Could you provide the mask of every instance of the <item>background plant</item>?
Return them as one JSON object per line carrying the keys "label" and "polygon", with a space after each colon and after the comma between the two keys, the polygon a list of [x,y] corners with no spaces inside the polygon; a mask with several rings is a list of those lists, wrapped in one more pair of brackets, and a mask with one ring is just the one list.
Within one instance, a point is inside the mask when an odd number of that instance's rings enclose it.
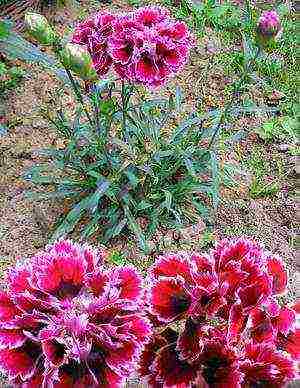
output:
{"label": "background plant", "polygon": [[0,61],[0,95],[4,94],[7,90],[13,89],[17,86],[24,76],[25,74],[24,70],[21,67],[17,66],[8,66],[4,63]]}
{"label": "background plant", "polygon": [[[176,120],[183,100],[179,89],[168,99],[145,100],[139,96],[140,90],[131,82],[119,82],[109,79],[87,85],[88,92],[84,94],[81,82],[73,77],[71,67],[68,63],[69,54],[77,65],[91,66],[87,55],[78,50],[65,52],[69,46],[62,48],[59,43],[55,43],[54,50],[65,67],[79,105],[73,119],[62,110],[58,110],[57,118],[47,111],[42,112],[58,130],[63,139],[64,146],[59,149],[49,149],[41,152],[46,158],[46,163],[32,167],[25,177],[36,185],[48,186],[51,192],[41,193],[40,198],[65,198],[70,200],[70,209],[58,226],[54,234],[54,238],[69,233],[78,225],[84,239],[95,234],[103,241],[107,241],[129,230],[135,235],[141,247],[147,249],[146,240],[150,238],[160,225],[179,229],[190,222],[195,222],[200,215],[208,219],[211,198],[217,205],[219,180],[215,154],[207,148],[205,141],[211,133],[211,129],[203,127],[204,122],[211,114],[201,117],[194,113],[190,114],[181,121]],[[45,22],[40,18],[39,27]]]}
{"label": "background plant", "polygon": [[[25,74],[21,67],[17,66],[12,66],[7,62],[3,56],[0,61],[0,96],[4,94],[8,90],[15,88],[24,76]],[[10,22],[2,20],[4,21],[0,21],[0,41],[7,38],[11,32],[12,25]]]}
{"label": "background plant", "polygon": [[[223,49],[214,54],[215,65],[221,65],[227,76],[240,78],[250,58],[254,58],[257,46],[256,35],[256,25],[262,11],[274,9],[278,12],[281,20],[282,32],[281,38],[269,44],[267,49],[260,52],[257,58],[252,63],[251,71],[243,84],[241,96],[250,89],[252,84],[255,84],[257,89],[266,96],[266,101],[275,89],[281,97],[268,102],[277,108],[277,115],[288,116],[299,123],[299,110],[297,86],[297,68],[295,60],[295,52],[297,52],[297,22],[295,13],[283,2],[277,2],[275,6],[270,4],[250,2],[241,2],[237,5],[230,2],[204,1],[199,4],[194,2],[184,0],[177,3],[175,7],[172,1],[168,2],[174,13],[181,20],[185,20],[197,35],[202,37],[207,27],[213,30],[213,35],[220,40],[222,48],[226,47],[227,51]],[[233,85],[229,85],[225,88],[231,96]],[[284,140],[292,142],[287,133]],[[279,119],[273,114],[269,114],[269,118]]]}
{"label": "background plant", "polygon": [[165,133],[167,121],[172,119],[172,100],[147,101],[136,106],[130,103],[130,90],[123,91],[123,96],[128,101],[125,120],[123,121],[122,110],[117,108],[117,98],[105,99],[98,98],[102,87],[113,89],[113,84],[108,82],[97,87],[97,91],[91,95],[96,115],[92,117],[97,120],[99,126],[92,127],[87,123],[82,122],[83,113],[79,112],[71,123],[61,111],[59,118],[48,117],[59,130],[65,145],[64,149],[43,151],[48,163],[34,167],[27,172],[26,177],[35,184],[49,185],[56,189],[48,193],[42,193],[41,198],[71,198],[75,203],[55,232],[55,237],[69,233],[83,219],[87,225],[81,229],[84,239],[96,233],[104,241],[116,237],[128,229],[135,234],[141,246],[145,248],[147,239],[162,225],[173,228],[180,228],[188,223],[196,221],[199,215],[208,216],[208,204],[202,199],[211,197],[217,198],[218,192],[212,179],[212,155],[206,147],[201,147],[200,143],[208,134],[202,127],[204,118],[192,114],[174,128],[167,137]]}
{"label": "background plant", "polygon": [[[222,3],[212,0],[205,1],[198,3],[187,0],[181,0],[176,5],[177,10],[175,15],[180,19],[188,20],[190,26],[201,36],[203,35],[205,26],[208,26],[214,29],[218,32],[222,32],[226,31],[232,35],[230,36],[237,36],[239,30],[242,26],[242,13],[240,8],[230,2],[222,2]],[[169,2],[169,5],[173,5],[175,2]]]}

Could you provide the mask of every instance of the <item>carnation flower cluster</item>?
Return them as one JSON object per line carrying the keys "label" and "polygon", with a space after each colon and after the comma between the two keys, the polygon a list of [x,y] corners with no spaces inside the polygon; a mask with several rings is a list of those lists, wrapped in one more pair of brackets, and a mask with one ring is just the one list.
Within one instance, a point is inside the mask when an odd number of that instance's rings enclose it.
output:
{"label": "carnation flower cluster", "polygon": [[81,247],[68,241],[60,241],[21,265],[17,265],[8,275],[8,289],[0,293],[0,368],[9,378],[14,387],[31,388],[45,387],[50,388],[117,387],[121,386],[134,369],[142,347],[150,333],[150,324],[142,313],[140,298],[142,289],[140,276],[133,267],[125,267],[106,270],[101,266],[105,256],[105,252],[96,252],[85,246]]}
{"label": "carnation flower cluster", "polygon": [[210,255],[180,253],[163,255],[152,267],[148,280],[150,288],[149,303],[152,321],[156,328],[142,355],[139,371],[152,387],[220,387],[224,388],[249,387],[281,387],[297,376],[296,362],[300,360],[300,329],[295,327],[295,310],[285,306],[281,307],[273,297],[286,291],[287,275],[280,258],[264,251],[258,244],[246,239],[222,240]]}
{"label": "carnation flower cluster", "polygon": [[222,240],[209,255],[194,253],[174,253],[159,257],[151,269],[144,284],[135,268],[128,266],[103,268],[107,255],[105,251],[96,251],[87,246],[81,246],[66,240],[61,240],[10,270],[7,277],[7,289],[0,292],[0,369],[8,376],[13,387],[28,388],[79,388],[122,387],[128,377],[137,372],[151,386],[158,388],[177,387],[209,387],[230,388],[266,387],[279,388],[298,376],[296,366],[300,359],[300,329],[295,326],[299,303],[292,308],[279,305],[274,296],[285,291],[288,276],[280,259],[263,250],[260,245],[245,239]]}
{"label": "carnation flower cluster", "polygon": [[172,76],[181,69],[187,61],[189,50],[193,45],[193,40],[184,22],[174,21],[170,18],[169,11],[163,8],[154,6],[140,8],[133,12],[119,16],[108,13],[98,13],[78,25],[73,36],[72,42],[78,44],[86,46],[92,58],[94,66],[99,76],[104,76],[112,66],[117,74],[124,80],[144,84],[148,86],[158,86],[163,84]]}

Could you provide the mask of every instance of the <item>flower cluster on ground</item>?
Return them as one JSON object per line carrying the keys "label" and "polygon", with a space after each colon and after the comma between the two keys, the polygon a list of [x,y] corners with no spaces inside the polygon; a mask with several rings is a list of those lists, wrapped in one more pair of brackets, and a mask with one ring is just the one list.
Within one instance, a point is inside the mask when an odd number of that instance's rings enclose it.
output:
{"label": "flower cluster on ground", "polygon": [[108,13],[98,13],[78,25],[73,36],[72,42],[78,44],[86,46],[91,55],[96,70],[99,76],[104,76],[112,66],[121,79],[144,84],[150,86],[158,86],[163,84],[183,67],[187,60],[189,51],[193,44],[193,40],[184,22],[171,20],[168,10],[158,7],[144,7],[124,15],[119,16]]}
{"label": "flower cluster on ground", "polygon": [[194,253],[181,253],[167,254],[159,258],[151,269],[145,284],[135,269],[130,266],[103,268],[106,251],[96,251],[87,246],[81,246],[66,240],[61,240],[10,270],[7,279],[7,289],[0,293],[0,367],[8,376],[14,387],[31,388],[44,386],[57,388],[70,387],[120,387],[131,374],[137,372],[152,387],[251,387],[255,386],[282,387],[289,381],[297,377],[296,365],[300,358],[300,345],[299,330],[295,326],[295,318],[300,306],[293,308],[279,305],[274,296],[285,291],[287,280],[287,274],[280,259],[263,250],[260,245],[245,239],[222,240],[209,255]]}
{"label": "flower cluster on ground", "polygon": [[105,252],[97,252],[85,246],[81,247],[68,241],[60,241],[22,264],[17,265],[8,275],[8,289],[0,293],[0,367],[9,378],[14,387],[34,388],[45,387],[63,388],[68,387],[116,387],[121,386],[134,369],[141,350],[150,333],[150,323],[141,312],[141,277],[133,267],[114,268],[106,271],[101,265],[105,256]]}
{"label": "flower cluster on ground", "polygon": [[153,387],[188,387],[192,386],[209,387],[282,387],[297,375],[296,363],[300,357],[300,330],[295,327],[295,310],[285,306],[281,307],[273,297],[286,291],[287,275],[281,260],[277,257],[263,250],[261,246],[249,240],[243,239],[222,240],[209,256],[196,253],[184,253],[168,254],[159,258],[154,265],[148,278],[150,312],[155,329],[151,340],[146,346],[141,359],[139,371]]}

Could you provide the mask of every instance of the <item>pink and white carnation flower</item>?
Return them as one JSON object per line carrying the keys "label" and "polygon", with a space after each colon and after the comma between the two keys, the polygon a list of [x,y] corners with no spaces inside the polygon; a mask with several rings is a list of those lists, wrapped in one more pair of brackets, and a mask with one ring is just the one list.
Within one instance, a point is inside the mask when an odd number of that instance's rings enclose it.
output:
{"label": "pink and white carnation flower", "polygon": [[251,240],[240,238],[234,239],[221,240],[210,254],[182,253],[167,254],[158,258],[153,266],[147,279],[149,312],[151,319],[155,324],[154,334],[142,353],[139,369],[140,374],[152,387],[189,387],[194,386],[228,388],[261,386],[270,387],[283,387],[290,381],[298,376],[297,365],[299,361],[300,331],[296,326],[296,308],[279,305],[274,296],[285,292],[287,283],[287,274],[281,259],[265,251],[261,245]]}
{"label": "pink and white carnation flower", "polygon": [[46,250],[19,264],[9,272],[7,279],[7,290],[0,292],[0,368],[8,377],[13,386],[25,388],[44,387],[64,388],[69,387],[119,387],[134,370],[140,353],[151,332],[151,327],[147,318],[143,315],[141,305],[142,285],[140,276],[134,268],[129,266],[106,269],[102,266],[105,255],[105,251],[95,251],[87,246],[82,246],[62,240],[46,248]]}
{"label": "pink and white carnation flower", "polygon": [[121,79],[150,86],[159,86],[167,82],[169,78],[182,69],[188,58],[189,50],[193,45],[193,39],[184,22],[175,21],[170,18],[169,11],[161,7],[160,6],[145,7],[121,16],[100,13],[79,24],[76,29],[72,39],[73,43],[85,45],[90,53],[96,70],[100,76],[105,75],[112,66]]}

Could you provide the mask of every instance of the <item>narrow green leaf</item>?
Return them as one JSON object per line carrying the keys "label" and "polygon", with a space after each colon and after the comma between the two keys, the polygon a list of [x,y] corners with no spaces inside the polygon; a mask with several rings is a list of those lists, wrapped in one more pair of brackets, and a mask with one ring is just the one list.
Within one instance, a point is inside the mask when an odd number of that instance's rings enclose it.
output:
{"label": "narrow green leaf", "polygon": [[124,206],[124,210],[127,221],[127,224],[129,228],[136,237],[141,248],[146,253],[149,249],[144,235],[140,226],[136,221],[130,211],[128,206]]}
{"label": "narrow green leaf", "polygon": [[108,258],[108,260],[112,262],[114,264],[119,266],[123,266],[126,265],[126,259],[122,252],[116,251],[112,251],[114,252],[111,252]]}
{"label": "narrow green leaf", "polygon": [[99,203],[99,201],[107,191],[110,186],[110,181],[104,178],[100,178],[97,182],[97,189],[93,195],[91,196],[89,201],[88,206],[92,213],[93,213],[97,210]]}
{"label": "narrow green leaf", "polygon": [[0,137],[6,135],[8,132],[8,128],[5,126],[1,124],[0,125]]}
{"label": "narrow green leaf", "polygon": [[191,201],[201,216],[203,216],[204,219],[206,219],[208,218],[210,214],[210,210],[209,209],[206,205],[199,201],[195,200]]}
{"label": "narrow green leaf", "polygon": [[98,213],[94,215],[93,218],[86,226],[83,230],[81,235],[83,240],[87,239],[94,235],[101,227],[100,218],[101,220],[102,214]]}
{"label": "narrow green leaf", "polygon": [[132,171],[128,170],[127,171],[126,169],[125,174],[129,181],[130,185],[134,188],[139,184],[139,179]]}
{"label": "narrow green leaf", "polygon": [[174,130],[170,140],[170,143],[174,144],[178,144],[186,135],[186,134],[191,127],[198,124],[199,126],[198,130],[201,131],[200,127],[202,123],[202,119],[201,119],[193,114],[186,120],[185,120]]}
{"label": "narrow green leaf", "polygon": [[124,218],[123,218],[113,226],[106,231],[104,237],[105,242],[109,241],[111,239],[116,237],[120,234],[127,224],[127,221],[125,216]]}
{"label": "narrow green leaf", "polygon": [[175,107],[178,112],[182,111],[181,110],[181,106],[183,102],[183,97],[181,89],[177,84],[175,94]]}
{"label": "narrow green leaf", "polygon": [[153,157],[154,159],[155,160],[159,162],[162,158],[165,158],[173,155],[174,153],[174,151],[173,150],[169,150],[167,151],[159,151],[155,153]]}
{"label": "narrow green leaf", "polygon": [[196,177],[196,173],[193,162],[190,158],[186,157],[185,156],[184,161],[185,165],[188,171],[191,175],[191,176]]}
{"label": "narrow green leaf", "polygon": [[61,79],[65,84],[70,85],[70,82],[65,70],[59,67],[56,60],[51,56],[44,52],[43,52],[34,45],[29,42],[23,38],[18,34],[12,31],[8,34],[10,35],[2,36],[0,42],[0,51],[6,54],[9,58],[22,60],[26,62],[39,64],[53,73]]}
{"label": "narrow green leaf", "polygon": [[73,208],[67,215],[63,221],[60,225],[55,231],[53,235],[51,240],[54,241],[59,238],[67,234],[73,230],[77,223],[78,223],[89,205],[90,197],[86,197],[76,204]]}
{"label": "narrow green leaf", "polygon": [[157,230],[159,226],[160,222],[159,223],[161,212],[162,214],[162,210],[159,206],[158,208],[152,210],[149,217],[150,221],[147,228],[146,234],[147,238],[151,238],[151,237]]}
{"label": "narrow green leaf", "polygon": [[217,155],[215,151],[212,151],[211,154],[212,174],[212,196],[214,209],[216,210],[220,199],[219,194],[219,188],[220,184],[219,182],[220,178],[220,174],[219,163]]}
{"label": "narrow green leaf", "polygon": [[136,157],[135,153],[130,144],[127,143],[118,138],[115,137],[115,138],[110,139],[111,143],[116,146],[123,152],[128,155],[134,158]]}
{"label": "narrow green leaf", "polygon": [[[0,40],[1,40],[8,37],[10,34],[13,27],[13,23],[11,21],[7,20],[0,20]],[[1,1],[0,3],[1,5]]]}
{"label": "narrow green leaf", "polygon": [[165,200],[162,205],[164,207],[169,211],[171,210],[172,202],[172,194],[167,190],[163,190],[165,196]]}
{"label": "narrow green leaf", "polygon": [[139,202],[137,208],[138,211],[144,210],[148,209],[152,207],[152,204],[151,203],[144,200],[143,200]]}
{"label": "narrow green leaf", "polygon": [[170,209],[170,211],[173,215],[175,217],[176,223],[179,225],[177,226],[182,226],[183,224],[183,222],[179,213],[179,212],[173,209]]}
{"label": "narrow green leaf", "polygon": [[45,164],[46,165],[37,165],[30,168],[29,168],[23,176],[24,179],[37,184],[50,184],[59,183],[59,179],[54,175],[48,175],[50,169],[51,172],[51,170],[50,166]]}

